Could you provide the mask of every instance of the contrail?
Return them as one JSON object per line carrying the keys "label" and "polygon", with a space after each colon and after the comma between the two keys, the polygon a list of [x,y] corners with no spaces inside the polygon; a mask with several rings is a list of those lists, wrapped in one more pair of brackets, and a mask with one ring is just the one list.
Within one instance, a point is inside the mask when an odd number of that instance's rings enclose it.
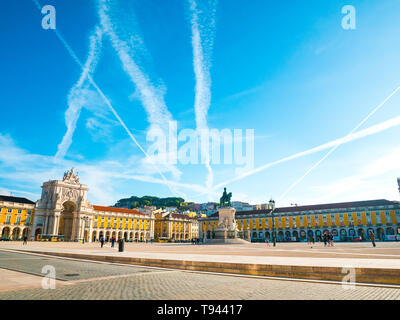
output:
{"label": "contrail", "polygon": [[[278,199],[278,202],[282,200],[287,194],[291,190],[298,184],[313,170],[317,167],[337,149],[343,142],[339,140],[333,147],[333,148],[326,153],[323,157],[312,166],[297,180],[291,185],[289,187]],[[388,96],[374,109],[356,126],[351,130],[345,138],[350,136],[357,130],[374,114],[400,89],[400,86],[399,86]]]}
{"label": "contrail", "polygon": [[81,109],[87,101],[82,96],[83,91],[82,86],[89,73],[93,74],[99,59],[100,47],[102,39],[102,30],[97,26],[94,33],[90,38],[90,46],[88,58],[84,66],[80,77],[77,83],[71,89],[68,98],[68,108],[65,114],[65,119],[67,127],[67,131],[58,147],[56,157],[60,158],[64,157],[72,142],[72,137],[75,130],[77,121],[79,117]]}
{"label": "contrail", "polygon": [[[130,30],[121,22],[122,18],[118,17],[118,23],[123,25],[120,28],[112,22],[112,6],[105,0],[99,0],[98,5],[98,13],[103,30],[108,36],[112,46],[116,52],[122,64],[123,69],[130,78],[136,89],[140,100],[148,116],[148,120],[150,124],[148,131],[150,133],[160,131],[167,138],[169,134],[168,127],[169,122],[173,120],[164,100],[164,93],[158,88],[153,85],[148,76],[138,64],[134,57],[136,52],[147,52],[143,44],[141,37],[136,32],[136,26],[133,35],[129,32]],[[163,165],[169,170],[176,179],[180,176],[180,172],[173,163],[168,160],[177,158],[176,150],[169,150],[169,153],[165,154],[158,153],[156,162],[163,161]],[[130,24],[137,22],[133,12],[129,12]]]}
{"label": "contrail", "polygon": [[100,18],[100,22],[104,31],[109,37],[113,47],[120,59],[124,70],[129,76],[131,80],[138,90],[140,95],[140,99],[148,115],[150,124],[164,129],[172,119],[172,117],[166,106],[163,96],[159,91],[161,91],[154,87],[148,77],[141,69],[132,57],[133,53],[131,48],[128,44],[126,39],[121,39],[116,30],[109,16],[110,9],[105,0],[99,0],[99,10],[98,14]]}
{"label": "contrail", "polygon": [[[177,194],[171,187],[169,182],[158,168],[151,157],[150,157],[138,142],[124,123],[115,110],[108,99],[101,90],[95,82],[90,74],[91,73],[87,73],[87,78],[92,85],[96,90],[101,97],[125,130],[131,139],[139,148],[149,159],[157,170],[159,174],[172,193]],[[73,50],[66,41],[60,34],[56,28],[54,31],[57,36],[69,53],[75,62],[79,65],[83,72],[84,66],[76,55]],[[33,0],[39,9],[41,12],[41,8],[37,0]]]}
{"label": "contrail", "polygon": [[[195,0],[189,0],[190,6],[190,10],[192,15],[191,22],[194,72],[196,80],[195,95],[195,105],[194,105],[196,121],[196,127],[199,134],[201,137],[201,132],[208,132],[207,119],[207,115],[211,100],[211,79],[210,75],[211,61],[211,56],[213,41],[213,34],[215,30],[215,14],[217,1],[213,0],[209,2],[211,8],[207,8],[207,19],[206,23],[202,25],[199,21],[200,17],[204,12],[198,9],[198,5]],[[205,165],[208,171],[208,175],[206,181],[206,187],[211,188],[213,184],[213,172],[210,163],[210,154],[208,143],[202,146],[202,155],[204,155],[204,159]],[[208,30],[205,29],[207,25]]]}
{"label": "contrail", "polygon": [[379,124],[375,125],[363,130],[350,134],[346,136],[321,145],[305,151],[301,152],[295,154],[281,159],[276,161],[265,164],[257,168],[231,179],[214,186],[213,189],[217,189],[254,174],[262,171],[266,169],[285,162],[309,155],[326,149],[331,148],[339,144],[344,144],[372,135],[385,131],[389,129],[400,125],[400,116],[398,116],[393,118]]}

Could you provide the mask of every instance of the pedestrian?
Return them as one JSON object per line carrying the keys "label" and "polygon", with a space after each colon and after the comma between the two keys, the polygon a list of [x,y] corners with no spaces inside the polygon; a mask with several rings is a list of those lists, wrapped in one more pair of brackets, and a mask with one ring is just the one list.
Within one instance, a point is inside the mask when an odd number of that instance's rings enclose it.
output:
{"label": "pedestrian", "polygon": [[111,247],[114,248],[115,243],[115,239],[116,238],[112,237],[111,242]]}
{"label": "pedestrian", "polygon": [[270,246],[268,238],[266,238],[266,243],[269,248]]}
{"label": "pedestrian", "polygon": [[311,236],[313,246],[315,243],[315,241],[314,236]]}
{"label": "pedestrian", "polygon": [[26,245],[27,243],[27,236],[24,236],[23,239],[23,245]]}
{"label": "pedestrian", "polygon": [[323,238],[324,243],[324,247],[326,247],[327,243],[327,235],[328,234],[324,233]]}
{"label": "pedestrian", "polygon": [[372,243],[373,247],[376,247],[375,240],[375,236],[373,232],[371,231],[370,230],[369,237]]}
{"label": "pedestrian", "polygon": [[103,248],[104,244],[104,239],[102,235],[100,238],[101,248]]}
{"label": "pedestrian", "polygon": [[334,247],[332,246],[334,246],[334,241],[333,234],[331,234],[330,237],[330,246]]}

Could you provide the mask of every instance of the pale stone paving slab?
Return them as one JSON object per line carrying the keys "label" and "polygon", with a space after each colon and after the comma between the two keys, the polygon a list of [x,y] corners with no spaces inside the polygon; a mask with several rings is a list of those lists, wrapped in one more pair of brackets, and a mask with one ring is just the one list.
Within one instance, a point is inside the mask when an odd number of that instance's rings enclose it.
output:
{"label": "pale stone paving slab", "polygon": [[161,259],[171,260],[192,261],[218,262],[252,264],[279,265],[310,266],[333,267],[379,268],[383,268],[400,269],[400,259],[365,259],[343,258],[315,258],[309,257],[305,258],[301,257],[282,257],[270,256],[266,257],[260,256],[233,255],[231,256],[225,255],[187,254],[183,253],[177,254],[171,253],[149,252],[132,252],[134,251],[119,252],[110,248],[103,251],[98,251],[82,249],[73,249],[75,250],[56,248],[31,248],[28,249],[33,252],[61,252],[65,253],[100,256],[112,256],[136,258]]}

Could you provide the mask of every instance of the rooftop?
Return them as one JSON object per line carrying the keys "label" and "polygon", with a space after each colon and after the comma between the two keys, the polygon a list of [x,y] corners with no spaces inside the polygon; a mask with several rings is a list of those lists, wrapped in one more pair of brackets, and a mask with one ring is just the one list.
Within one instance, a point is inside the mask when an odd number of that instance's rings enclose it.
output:
{"label": "rooftop", "polygon": [[[349,202],[333,203],[312,205],[298,206],[284,207],[276,208],[273,213],[288,213],[292,212],[313,211],[321,210],[338,209],[358,208],[363,207],[375,207],[392,205],[396,205],[400,206],[400,202],[396,201],[391,201],[383,199],[376,200],[372,200],[360,201]],[[272,211],[269,209],[264,209],[260,210],[242,211],[236,213],[236,215],[250,215],[267,214]],[[216,212],[208,217],[218,217],[218,212]]]}
{"label": "rooftop", "polygon": [[14,202],[17,203],[30,204],[34,205],[36,203],[26,198],[21,197],[17,197],[11,196],[0,195],[0,201]]}
{"label": "rooftop", "polygon": [[101,206],[93,205],[93,209],[96,211],[112,212],[123,213],[135,214],[142,215],[146,215],[134,209],[130,209],[114,207]]}

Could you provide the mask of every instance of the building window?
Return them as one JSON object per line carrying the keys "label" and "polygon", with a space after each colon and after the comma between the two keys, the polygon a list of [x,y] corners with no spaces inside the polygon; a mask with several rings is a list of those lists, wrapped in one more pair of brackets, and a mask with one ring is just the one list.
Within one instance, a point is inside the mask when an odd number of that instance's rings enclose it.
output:
{"label": "building window", "polygon": [[7,215],[9,216],[6,216],[6,221],[5,222],[6,224],[10,224],[10,222],[11,216]]}
{"label": "building window", "polygon": [[21,216],[17,216],[16,220],[16,224],[18,224],[19,225],[21,221]]}
{"label": "building window", "polygon": [[23,211],[20,209],[18,209],[18,213],[21,213]]}
{"label": "building window", "polygon": [[10,208],[8,208],[7,212],[10,213],[12,212],[12,209]]}
{"label": "building window", "polygon": [[30,218],[29,215],[26,219],[26,223],[24,224],[29,225],[30,223]]}

